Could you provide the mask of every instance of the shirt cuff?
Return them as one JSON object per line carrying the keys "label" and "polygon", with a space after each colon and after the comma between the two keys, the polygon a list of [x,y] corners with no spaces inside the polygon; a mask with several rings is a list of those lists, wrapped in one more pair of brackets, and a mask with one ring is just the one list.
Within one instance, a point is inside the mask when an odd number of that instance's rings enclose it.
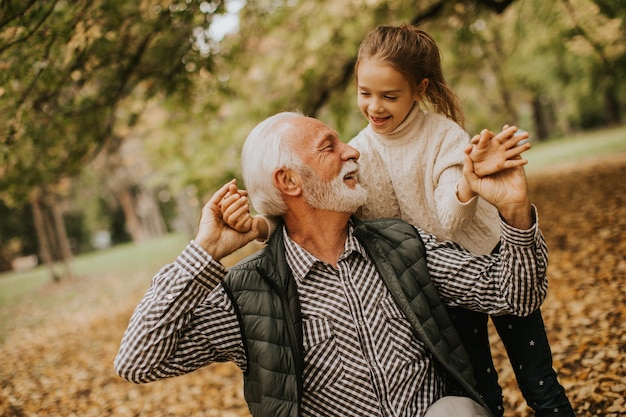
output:
{"label": "shirt cuff", "polygon": [[220,284],[226,274],[226,268],[220,263],[214,260],[211,255],[206,252],[198,243],[192,240],[178,257],[176,261],[177,265],[192,276],[196,282],[210,290],[212,290]]}
{"label": "shirt cuff", "polygon": [[501,237],[503,241],[509,242],[519,246],[529,246],[533,245],[539,232],[538,221],[538,216],[536,206],[531,205],[533,224],[530,229],[518,229],[509,225],[501,218],[500,222],[501,224]]}

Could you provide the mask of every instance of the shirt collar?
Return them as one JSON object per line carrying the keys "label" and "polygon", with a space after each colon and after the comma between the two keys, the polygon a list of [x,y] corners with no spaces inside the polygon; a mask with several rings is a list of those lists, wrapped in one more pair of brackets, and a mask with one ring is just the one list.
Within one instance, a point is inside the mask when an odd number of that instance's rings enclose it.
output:
{"label": "shirt collar", "polygon": [[[283,228],[283,235],[285,244],[286,256],[287,262],[295,278],[298,283],[302,282],[306,277],[310,270],[318,263],[324,263],[299,245],[288,236],[286,228]],[[366,251],[353,233],[353,225],[351,219],[348,224],[348,232],[346,241],[344,245],[344,249],[339,258],[340,262],[345,259],[354,252],[358,253],[363,257],[367,256]]]}

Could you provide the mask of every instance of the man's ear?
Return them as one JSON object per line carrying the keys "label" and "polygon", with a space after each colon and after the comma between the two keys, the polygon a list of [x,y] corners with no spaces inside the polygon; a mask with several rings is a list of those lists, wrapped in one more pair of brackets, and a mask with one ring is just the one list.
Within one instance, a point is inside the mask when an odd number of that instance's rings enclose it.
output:
{"label": "man's ear", "polygon": [[290,169],[283,168],[281,169],[277,169],[274,173],[274,182],[277,188],[283,193],[287,195],[294,196],[301,194],[302,190],[300,184],[300,176]]}

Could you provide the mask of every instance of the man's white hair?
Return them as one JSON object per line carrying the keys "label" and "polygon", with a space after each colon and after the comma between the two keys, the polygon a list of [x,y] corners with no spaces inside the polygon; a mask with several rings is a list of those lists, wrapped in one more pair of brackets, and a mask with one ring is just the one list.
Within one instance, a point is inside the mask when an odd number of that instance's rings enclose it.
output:
{"label": "man's white hair", "polygon": [[248,191],[251,203],[258,212],[266,215],[277,216],[284,214],[287,208],[279,191],[273,183],[273,173],[276,169],[285,168],[293,169],[302,165],[301,160],[287,142],[287,129],[281,129],[277,127],[286,120],[304,117],[303,113],[295,112],[282,112],[268,118],[261,122],[250,132],[244,143],[241,156],[242,174],[245,186]]}

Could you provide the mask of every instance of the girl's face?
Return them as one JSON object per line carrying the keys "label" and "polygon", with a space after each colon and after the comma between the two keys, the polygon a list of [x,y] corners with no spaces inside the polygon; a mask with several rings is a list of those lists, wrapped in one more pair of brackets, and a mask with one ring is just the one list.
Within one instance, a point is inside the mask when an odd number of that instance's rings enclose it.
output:
{"label": "girl's face", "polygon": [[409,81],[389,64],[381,60],[368,58],[360,62],[357,69],[358,107],[376,133],[384,134],[391,132],[402,123],[409,113],[415,103],[419,98],[419,94],[412,89]]}

